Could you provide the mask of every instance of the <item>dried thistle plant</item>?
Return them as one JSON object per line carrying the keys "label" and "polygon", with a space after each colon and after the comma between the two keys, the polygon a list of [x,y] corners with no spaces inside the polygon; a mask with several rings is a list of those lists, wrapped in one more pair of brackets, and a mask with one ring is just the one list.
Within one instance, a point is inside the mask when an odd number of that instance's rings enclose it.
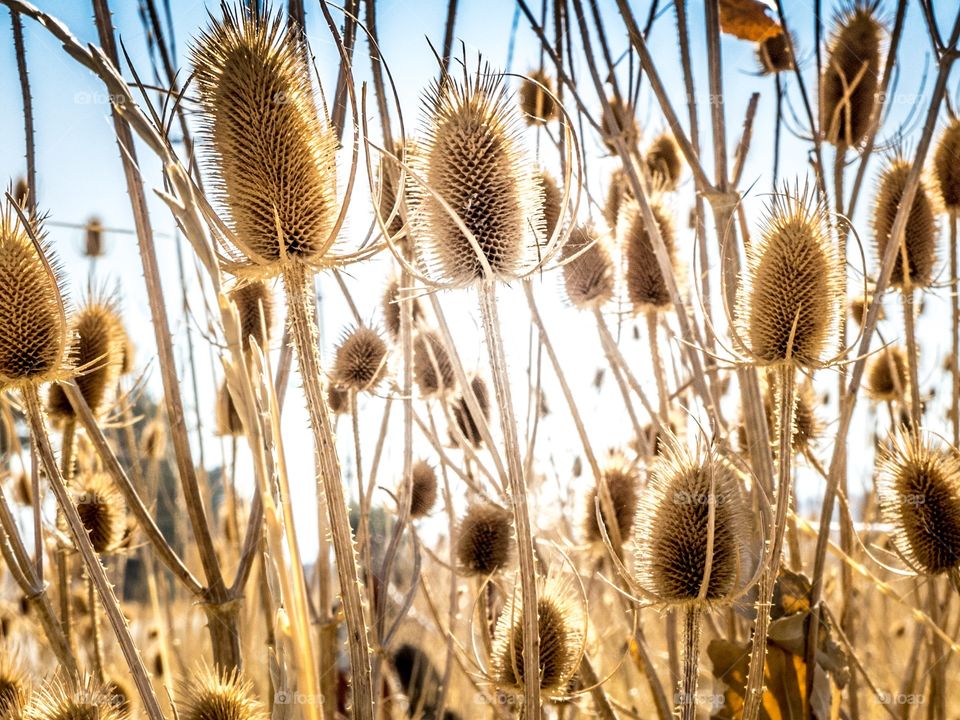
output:
{"label": "dried thistle plant", "polygon": [[184,720],[266,720],[268,713],[262,704],[254,696],[252,683],[240,675],[237,670],[227,671],[219,671],[203,666],[191,674],[183,685],[179,710],[180,717]]}

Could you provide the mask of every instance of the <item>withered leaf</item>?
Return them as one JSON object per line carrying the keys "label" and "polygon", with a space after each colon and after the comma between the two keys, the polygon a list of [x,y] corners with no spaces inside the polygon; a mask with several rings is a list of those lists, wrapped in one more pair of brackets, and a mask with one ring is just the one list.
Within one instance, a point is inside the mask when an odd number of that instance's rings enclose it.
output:
{"label": "withered leaf", "polygon": [[744,40],[759,42],[771,37],[778,35],[783,31],[779,23],[768,15],[769,7],[760,0],[720,0],[719,9],[721,30],[725,33]]}

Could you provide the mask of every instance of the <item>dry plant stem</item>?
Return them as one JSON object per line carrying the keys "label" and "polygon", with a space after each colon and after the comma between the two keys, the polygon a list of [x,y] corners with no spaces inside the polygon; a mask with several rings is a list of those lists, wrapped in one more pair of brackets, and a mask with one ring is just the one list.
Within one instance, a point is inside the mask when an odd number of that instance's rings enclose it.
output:
{"label": "dry plant stem", "polygon": [[699,652],[702,616],[702,609],[698,603],[690,603],[683,611],[684,624],[683,631],[683,673],[678,697],[679,717],[683,720],[694,720],[696,716],[699,667]]}
{"label": "dry plant stem", "polygon": [[93,651],[93,655],[92,662],[94,675],[98,682],[104,682],[103,646],[101,637],[100,626],[100,622],[95,587],[88,573],[85,580],[87,590],[89,611],[91,624],[91,643]]}
{"label": "dry plant stem", "polygon": [[359,573],[333,434],[322,386],[315,324],[313,320],[315,293],[312,276],[304,266],[292,265],[284,271],[283,280],[287,298],[288,320],[299,363],[303,388],[316,446],[315,453],[319,489],[325,498],[347,628],[351,662],[354,717],[372,720],[374,713],[374,699],[371,681],[370,651],[361,595]]}
{"label": "dry plant stem", "polygon": [[[658,430],[662,429],[657,411],[650,402],[639,383],[630,371],[628,365],[606,323],[601,312],[597,307],[594,312],[605,353],[613,371],[622,371],[623,375],[640,400],[645,409],[651,417]],[[639,424],[632,412],[632,403],[630,403],[628,393],[624,392],[624,400],[631,414],[631,418],[634,422],[635,430],[640,431]]]}
{"label": "dry plant stem", "polygon": [[582,684],[590,688],[590,693],[593,699],[596,715],[603,720],[616,720],[617,717],[604,690],[601,680],[595,670],[588,654],[584,653],[579,671]]}
{"label": "dry plant stem", "polygon": [[[496,286],[493,281],[486,281],[478,286],[481,316],[498,407],[508,472],[508,479],[517,539],[522,601],[522,655],[524,667],[530,669],[540,667],[539,657],[540,649],[534,541],[527,499],[528,494],[524,477],[507,367],[502,341],[496,298]],[[529,680],[532,673],[528,670],[524,690],[524,713],[526,718],[538,718],[540,714],[540,682]]]}
{"label": "dry plant stem", "polygon": [[15,10],[10,9],[11,21],[19,81],[23,106],[25,142],[26,146],[27,184],[29,191],[28,202],[31,217],[36,215],[37,199],[35,138],[33,112],[23,35],[23,29],[21,17]]}
{"label": "dry plant stem", "polygon": [[902,305],[906,343],[910,389],[910,409],[911,427],[916,431],[921,425],[922,408],[920,396],[918,367],[919,363],[919,357],[915,331],[914,291],[908,278],[902,292]]}
{"label": "dry plant stem", "polygon": [[766,567],[762,573],[759,584],[756,608],[756,617],[744,703],[743,720],[757,720],[762,705],[767,639],[774,588],[780,566],[785,527],[792,494],[792,465],[793,451],[792,444],[795,416],[795,367],[789,359],[779,368],[780,400],[778,409],[779,423],[777,505]]}
{"label": "dry plant stem", "polygon": [[[943,643],[936,634],[932,634],[930,640],[932,666],[929,671],[930,679],[929,683],[931,700],[927,708],[927,716],[929,720],[946,720],[946,701],[945,694],[946,690],[945,655]],[[930,577],[928,581],[928,610],[931,621],[940,627],[943,620],[937,588],[936,577]]]}
{"label": "dry plant stem", "polygon": [[27,417],[32,438],[37,447],[41,462],[48,476],[50,486],[64,515],[74,543],[81,556],[116,636],[126,663],[132,676],[145,711],[150,720],[163,720],[163,715],[152,687],[151,681],[129,631],[112,586],[109,581],[60,474],[44,422],[42,408],[37,388],[29,384],[23,391]]}
{"label": "dry plant stem", "polygon": [[958,285],[958,250],[957,246],[958,238],[958,218],[956,209],[951,209],[949,213],[950,233],[949,251],[950,255],[950,276],[951,280],[950,295],[952,335],[952,351],[950,359],[952,440],[954,447],[960,447],[960,300],[960,285]]}
{"label": "dry plant stem", "polygon": [[663,363],[659,345],[657,322],[657,313],[653,311],[646,311],[646,317],[648,334],[650,346],[651,360],[658,392],[660,422],[662,426],[669,428],[669,397]]}

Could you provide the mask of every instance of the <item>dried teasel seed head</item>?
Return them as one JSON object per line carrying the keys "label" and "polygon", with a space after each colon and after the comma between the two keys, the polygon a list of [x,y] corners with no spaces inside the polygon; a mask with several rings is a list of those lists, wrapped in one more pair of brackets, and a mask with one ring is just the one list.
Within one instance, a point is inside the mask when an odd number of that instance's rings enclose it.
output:
{"label": "dried teasel seed head", "polygon": [[91,217],[87,222],[84,228],[84,242],[83,253],[85,257],[92,258],[98,258],[104,255],[105,250],[103,236],[104,229],[101,220],[97,217]]}
{"label": "dried teasel seed head", "polygon": [[554,88],[552,80],[543,70],[534,70],[529,76],[521,81],[519,93],[519,105],[527,123],[531,125],[546,124],[556,119],[559,115],[559,108],[553,96]]}
{"label": "dried teasel seed head", "polygon": [[147,423],[143,430],[142,439],[142,453],[145,459],[153,461],[162,459],[166,453],[167,439],[166,425],[159,418],[155,418]]}
{"label": "dried teasel seed head", "polygon": [[123,496],[110,477],[106,473],[95,472],[81,475],[71,487],[74,502],[78,513],[95,551],[99,553],[109,553],[118,549],[122,543],[127,531],[127,517],[126,506]]}
{"label": "dried teasel seed head", "polygon": [[514,543],[512,517],[509,511],[491,504],[481,503],[470,506],[460,522],[456,538],[456,555],[461,571],[468,575],[489,575],[505,567],[510,560]]}
{"label": "dried teasel seed head", "polygon": [[820,126],[828,142],[834,145],[856,146],[863,140],[869,129],[877,103],[883,26],[876,15],[877,0],[853,0],[845,12],[838,15],[827,47],[826,62],[821,80],[820,115]]}
{"label": "dried teasel seed head", "polygon": [[562,193],[552,175],[543,169],[540,173],[540,181],[543,191],[543,213],[545,229],[544,238],[548,240],[558,226],[562,224],[563,220]]}
{"label": "dried teasel seed head", "polygon": [[[548,695],[566,695],[570,681],[578,670],[582,659],[585,641],[585,624],[583,614],[578,605],[576,593],[567,582],[549,581],[543,584],[537,599],[537,613],[540,644],[538,677],[541,691]],[[518,589],[506,604],[499,617],[494,635],[491,663],[491,677],[498,687],[519,692],[527,681],[523,658],[522,603]]]}
{"label": "dried teasel seed head", "polygon": [[415,325],[423,316],[423,310],[418,300],[400,291],[398,280],[392,279],[388,284],[382,299],[382,311],[385,327],[391,339],[395,341],[399,338],[401,326],[401,303],[412,303],[412,316]]}
{"label": "dried teasel seed head", "polygon": [[[849,316],[858,325],[862,325],[865,321],[870,306],[874,301],[876,297],[872,294],[866,295],[859,295],[850,299],[848,304]],[[885,315],[881,304],[880,310],[878,316],[878,321],[884,319]]]}
{"label": "dried teasel seed head", "polygon": [[346,390],[357,392],[374,390],[386,373],[387,348],[385,342],[374,329],[364,326],[359,326],[344,333],[336,351],[331,376],[335,384]]}
{"label": "dried teasel seed head", "polygon": [[68,340],[68,329],[62,298],[62,287],[56,262],[43,240],[38,220],[32,223],[32,231],[39,241],[36,245],[8,202],[3,200],[0,215],[0,387],[13,387],[46,382],[64,375]]}
{"label": "dried teasel seed head", "polygon": [[[652,240],[640,205],[634,201],[630,201],[622,208],[618,225],[618,236],[623,246],[626,259],[625,282],[628,298],[635,312],[645,312],[649,310],[663,310],[670,306],[671,298],[654,251]],[[650,207],[667,251],[672,261],[675,248],[675,230],[672,216],[660,198],[655,197],[650,200]]]}
{"label": "dried teasel seed head", "polygon": [[413,374],[422,396],[427,397],[445,393],[453,389],[456,384],[456,378],[450,357],[440,337],[432,329],[420,333],[416,336],[413,349]]}
{"label": "dried teasel seed head", "polygon": [[[74,316],[71,324],[72,338],[68,351],[71,364],[78,369],[74,381],[94,415],[104,412],[106,402],[120,375],[123,358],[125,333],[114,303],[110,300],[91,298]],[[56,384],[50,386],[48,398],[48,410],[52,417],[60,419],[73,418],[75,413],[62,388]]]}
{"label": "dried teasel seed head", "polygon": [[252,682],[242,677],[238,670],[222,671],[203,666],[198,671],[191,673],[188,680],[183,684],[180,711],[180,720],[267,720],[269,716],[261,702],[254,696]]}
{"label": "dried teasel seed head", "polygon": [[32,686],[29,675],[22,669],[16,659],[6,650],[0,650],[0,718],[12,720],[20,717],[30,698]]}
{"label": "dried teasel seed head", "polygon": [[611,175],[607,191],[606,201],[604,207],[604,217],[612,232],[616,231],[621,208],[629,201],[633,199],[633,193],[626,173],[622,167],[616,169]]}
{"label": "dried teasel seed head", "polygon": [[[921,178],[910,209],[903,238],[902,247],[898,249],[890,279],[890,286],[903,288],[906,281],[903,262],[903,247],[907,254],[910,287],[927,287],[932,280],[934,267],[936,263],[936,244],[938,235],[937,210],[935,199],[925,181]],[[912,166],[905,158],[896,157],[886,167],[879,180],[873,208],[873,229],[877,255],[882,260],[890,239],[890,235]]]}
{"label": "dried teasel seed head", "polygon": [[263,12],[234,11],[224,6],[223,19],[213,19],[209,28],[201,34],[191,53],[196,90],[216,193],[228,211],[229,221],[243,259],[238,264],[263,276],[279,274],[284,264],[295,262],[319,264],[333,243],[332,232],[338,212],[336,192],[336,136],[328,120],[319,116],[313,98],[310,76],[295,29],[286,29],[281,14],[271,17]]}
{"label": "dried teasel seed head", "polygon": [[[526,159],[518,108],[508,101],[501,76],[488,69],[460,81],[448,76],[432,85],[425,100],[426,109],[423,137],[412,154],[413,171],[423,182],[410,179],[409,192],[410,219],[419,260],[438,281],[451,285],[466,286],[488,278],[510,281],[524,274],[536,260],[534,251],[543,232],[542,191],[537,182],[535,166]],[[477,250],[434,194],[443,199],[475,238]]]}
{"label": "dried teasel seed head", "polygon": [[121,356],[120,369],[121,376],[127,375],[135,371],[136,347],[122,323],[121,324],[121,330],[123,334],[122,352]]}
{"label": "dried teasel seed head", "polygon": [[105,679],[103,689],[110,699],[109,701],[117,708],[123,717],[129,717],[133,708],[133,700],[136,696],[135,691],[125,679],[118,673],[113,673]]}
{"label": "dried teasel seed head", "polygon": [[900,346],[886,346],[877,352],[868,362],[865,375],[865,386],[868,394],[874,401],[883,402],[901,399],[907,395],[909,388],[909,380],[908,361],[906,351]]}
{"label": "dried teasel seed head", "polygon": [[[647,488],[640,501],[635,526],[637,572],[639,585],[665,602],[673,604],[723,602],[736,591],[746,572],[743,554],[747,517],[733,466],[713,451],[701,448],[694,452],[672,440],[650,467]],[[712,526],[712,553],[708,554]]]}
{"label": "dried teasel seed head", "polygon": [[610,97],[608,101],[614,122],[612,124],[603,108],[600,112],[600,129],[603,141],[609,151],[614,154],[618,152],[615,138],[620,137],[629,151],[636,151],[640,135],[640,131],[635,117],[634,108],[629,104],[625,104],[615,97]]}
{"label": "dried teasel seed head", "polygon": [[[483,441],[478,421],[472,413],[465,399],[461,396],[454,404],[452,408],[452,413],[460,433],[466,441],[477,447],[481,445]],[[489,395],[485,381],[479,376],[475,376],[471,381],[471,387],[485,419],[489,420],[490,406]]]}
{"label": "dried teasel seed head", "polygon": [[829,234],[824,207],[805,189],[795,195],[785,191],[772,197],[760,235],[751,245],[747,255],[748,267],[738,293],[737,319],[741,334],[754,360],[760,364],[771,365],[787,362],[803,367],[818,367],[833,344],[841,310],[843,267]]}
{"label": "dried teasel seed head", "polygon": [[774,74],[791,70],[795,67],[787,40],[787,34],[782,32],[778,34],[769,36],[757,43],[756,52],[761,71],[765,74]]}
{"label": "dried teasel seed head", "polygon": [[671,133],[666,132],[656,137],[647,149],[645,160],[649,173],[655,187],[664,191],[674,190],[679,182],[683,166],[679,146]]}
{"label": "dried teasel seed head", "polygon": [[[822,429],[822,424],[817,416],[816,411],[818,400],[812,385],[807,379],[795,385],[794,429],[792,440],[792,445],[795,452],[800,452],[819,436]],[[764,408],[767,420],[770,438],[777,438],[779,433],[778,427],[780,416],[778,409],[780,405],[780,389],[778,383],[768,382],[765,387],[764,398]],[[742,446],[746,447],[745,441]]]}
{"label": "dried teasel seed head", "polygon": [[893,526],[893,542],[898,552],[916,573],[928,575],[944,573],[960,566],[960,461],[952,448],[934,445],[932,440],[913,433],[898,433],[887,447],[882,448],[879,456],[877,485],[882,517]]}
{"label": "dried teasel seed head", "polygon": [[334,416],[346,414],[350,412],[349,392],[332,383],[328,386],[326,399],[328,409]]}
{"label": "dried teasel seed head", "polygon": [[78,680],[72,680],[57,678],[46,683],[32,695],[22,714],[23,720],[123,720],[124,715],[114,702],[113,694],[91,676],[87,675]]}
{"label": "dried teasel seed head", "polygon": [[567,297],[573,306],[583,309],[600,308],[613,298],[616,281],[613,262],[608,248],[592,226],[579,225],[572,229],[570,236],[562,251],[564,285]]}
{"label": "dried teasel seed head", "polygon": [[226,382],[223,382],[218,390],[216,408],[216,435],[221,436],[240,436],[244,434],[244,426]]}
{"label": "dried teasel seed head", "polygon": [[438,485],[435,469],[425,461],[420,460],[412,466],[411,483],[410,517],[416,519],[427,515],[436,503],[438,492]]}
{"label": "dried teasel seed head", "polygon": [[[620,454],[612,457],[602,470],[602,477],[610,496],[614,518],[621,539],[625,541],[631,537],[636,512],[640,478],[638,470]],[[602,543],[604,534],[613,542],[614,538],[609,515],[602,501],[598,486],[594,485],[587,496],[584,529],[586,538],[590,543]],[[598,503],[600,515],[603,521],[603,534],[598,519]]]}
{"label": "dried teasel seed head", "polygon": [[271,289],[265,282],[258,280],[252,280],[239,285],[228,293],[230,300],[236,305],[239,317],[243,351],[248,351],[254,341],[263,351],[268,351],[273,314],[273,295]]}
{"label": "dried teasel seed head", "polygon": [[952,118],[940,137],[933,159],[933,168],[940,195],[944,206],[949,210],[954,211],[960,210],[960,118]]}

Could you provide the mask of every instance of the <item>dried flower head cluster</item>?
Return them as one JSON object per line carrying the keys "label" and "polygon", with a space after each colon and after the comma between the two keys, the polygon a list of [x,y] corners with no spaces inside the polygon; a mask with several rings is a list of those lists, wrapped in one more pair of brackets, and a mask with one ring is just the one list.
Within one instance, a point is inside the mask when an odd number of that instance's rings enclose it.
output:
{"label": "dried flower head cluster", "polygon": [[514,539],[512,515],[509,511],[494,505],[485,503],[478,503],[469,507],[459,524],[456,541],[456,554],[459,566],[465,574],[487,576],[505,567],[511,558]]}
{"label": "dried flower head cluster", "polygon": [[875,400],[884,402],[902,399],[909,393],[909,381],[908,362],[906,352],[901,346],[886,346],[879,351],[870,359],[866,369],[864,385],[870,397]]}
{"label": "dried flower head cluster", "polygon": [[780,33],[768,36],[757,44],[756,52],[761,71],[766,74],[774,74],[792,70],[794,66],[793,58],[791,54],[786,33]]}
{"label": "dried flower head cluster", "polygon": [[[612,513],[621,540],[627,541],[632,535],[640,483],[639,470],[621,455],[616,455],[609,459],[602,471],[602,480],[610,497]],[[593,543],[603,542],[604,536],[614,541],[610,512],[603,502],[599,486],[595,485],[589,490],[585,509],[584,528],[586,539]],[[602,531],[599,519],[602,519],[603,526]]]}
{"label": "dried flower head cluster", "polygon": [[415,463],[412,468],[410,491],[410,517],[416,519],[427,515],[432,509],[436,502],[438,493],[438,486],[436,472],[432,466],[424,460]]}
{"label": "dried flower head cluster", "polygon": [[663,191],[670,191],[675,189],[679,182],[683,166],[680,150],[673,135],[669,133],[662,133],[653,139],[646,152],[645,161],[654,187]]}
{"label": "dried flower head cluster", "polygon": [[23,720],[123,720],[124,715],[114,701],[113,694],[91,676],[87,675],[77,681],[59,677],[46,683],[33,693],[22,714]]}
{"label": "dried flower head cluster", "polygon": [[422,396],[427,397],[445,393],[453,389],[457,383],[451,359],[439,335],[434,330],[428,330],[418,334],[415,339],[413,349],[413,367],[414,377]]}
{"label": "dried flower head cluster", "polygon": [[337,348],[331,374],[332,379],[340,388],[356,392],[368,391],[372,392],[386,374],[387,347],[383,339],[374,329],[364,326],[358,326],[344,334]]}
{"label": "dried flower head cluster", "polygon": [[122,495],[111,478],[102,472],[80,474],[71,488],[75,505],[83,525],[87,532],[94,550],[102,554],[116,551],[122,544],[127,532],[127,520],[126,505]]}

